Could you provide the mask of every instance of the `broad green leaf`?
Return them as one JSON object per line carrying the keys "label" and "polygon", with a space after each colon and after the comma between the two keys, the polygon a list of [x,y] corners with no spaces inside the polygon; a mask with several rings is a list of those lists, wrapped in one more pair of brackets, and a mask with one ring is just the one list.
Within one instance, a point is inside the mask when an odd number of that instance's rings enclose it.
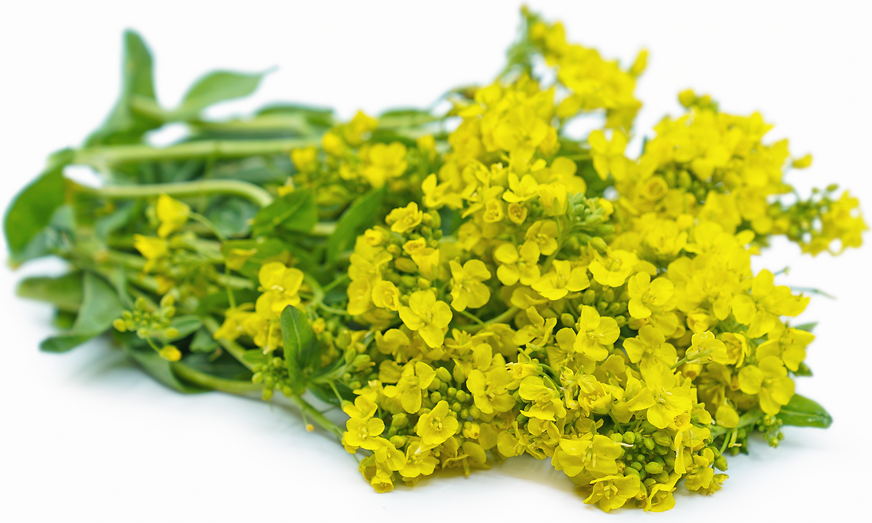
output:
{"label": "broad green leaf", "polygon": [[38,300],[50,303],[62,311],[77,312],[82,304],[83,296],[83,276],[81,272],[74,272],[58,277],[30,277],[20,282],[16,290],[17,295],[24,298]]}
{"label": "broad green leaf", "polygon": [[73,327],[68,333],[46,339],[40,345],[41,350],[49,352],[65,352],[96,336],[100,335],[110,328],[114,320],[119,317],[123,307],[114,289],[108,283],[98,276],[90,272],[85,272],[83,279],[83,301],[78,315]]}
{"label": "broad green leaf", "polygon": [[211,207],[206,216],[220,232],[227,237],[237,237],[246,236],[249,232],[251,228],[251,221],[257,213],[258,209],[254,204],[239,198],[228,198]]}
{"label": "broad green leaf", "polygon": [[813,332],[814,328],[818,325],[818,322],[808,322],[810,323],[806,323],[798,325],[792,326],[793,328],[809,332]]}
{"label": "broad green leaf", "polygon": [[793,374],[797,376],[805,377],[809,377],[813,376],[812,370],[808,366],[805,362],[799,364],[797,370]]}
{"label": "broad green leaf", "polygon": [[[90,147],[104,145],[140,143],[144,133],[162,125],[162,119],[154,117],[156,112],[160,112],[155,95],[153,76],[153,64],[151,55],[143,39],[135,31],[129,30],[124,33],[125,47],[122,68],[122,88],[118,101],[104,124],[87,139],[86,145]],[[146,105],[150,110],[146,112],[134,110],[137,103]]]}
{"label": "broad green leaf", "polygon": [[252,230],[253,236],[276,234],[274,232],[278,228],[291,232],[310,232],[318,220],[317,208],[312,189],[302,189],[286,194],[258,212],[253,221]]}
{"label": "broad green leaf", "polygon": [[190,119],[196,117],[204,108],[219,102],[244,97],[255,91],[263,77],[266,73],[247,74],[225,71],[215,71],[199,79],[190,89],[185,96],[180,106],[174,113],[175,119]]}
{"label": "broad green leaf", "polygon": [[63,168],[72,161],[72,151],[63,151],[56,154],[47,170],[18,194],[8,209],[4,221],[4,231],[13,264],[21,263],[32,256],[28,256],[30,244],[39,241],[38,237],[50,224],[56,211],[66,202],[66,182],[63,176]]}
{"label": "broad green leaf", "polygon": [[132,359],[146,372],[159,382],[172,389],[184,393],[195,393],[204,392],[205,390],[182,381],[173,371],[172,362],[164,359],[153,349],[149,345],[134,347],[133,341],[121,344],[128,356]]}
{"label": "broad green leaf", "polygon": [[793,426],[806,427],[827,428],[831,425],[833,420],[829,413],[818,403],[808,398],[802,396],[798,394],[794,394],[788,404],[782,407],[777,416],[786,425]]}
{"label": "broad green leaf", "polygon": [[317,364],[320,357],[320,346],[304,312],[292,306],[288,306],[282,311],[281,322],[286,363],[294,393],[300,395],[306,388],[306,381],[305,372]]}
{"label": "broad green leaf", "polygon": [[357,236],[376,223],[384,196],[384,189],[374,190],[359,198],[345,211],[337,222],[335,230],[328,239],[327,250],[327,262],[333,264],[342,252],[352,247]]}
{"label": "broad green leaf", "polygon": [[264,365],[269,361],[270,357],[265,354],[260,350],[256,349],[246,350],[242,357],[243,361],[253,366],[256,365]]}

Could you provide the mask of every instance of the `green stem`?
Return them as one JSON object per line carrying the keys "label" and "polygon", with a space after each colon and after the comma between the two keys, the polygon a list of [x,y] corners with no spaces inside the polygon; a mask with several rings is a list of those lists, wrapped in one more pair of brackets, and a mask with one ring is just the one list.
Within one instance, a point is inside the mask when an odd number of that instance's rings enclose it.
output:
{"label": "green stem", "polygon": [[296,395],[292,395],[288,398],[293,402],[303,411],[304,415],[309,416],[318,425],[329,432],[340,438],[342,437],[343,431],[335,424],[322,415],[323,414],[302,398]]}
{"label": "green stem", "polygon": [[234,140],[194,141],[161,148],[157,148],[146,145],[124,145],[87,148],[76,151],[73,164],[88,165],[101,170],[132,162],[150,162],[170,160],[184,160],[198,158],[236,158],[277,154],[289,154],[292,149],[319,144],[319,139],[279,139],[277,140]]}
{"label": "green stem", "polygon": [[106,186],[98,188],[82,187],[85,192],[89,192],[105,199],[132,199],[158,196],[162,194],[175,197],[192,197],[213,194],[221,194],[238,196],[246,198],[263,208],[273,202],[273,198],[271,194],[257,185],[239,180],[224,180],[208,179],[189,182],[119,186]]}
{"label": "green stem", "polygon": [[233,394],[244,395],[262,390],[262,385],[253,383],[249,381],[230,380],[216,377],[199,371],[180,361],[172,363],[174,373],[184,380],[204,388]]}
{"label": "green stem", "polygon": [[477,324],[484,324],[484,321],[472,314],[465,310],[461,311],[455,310],[455,312],[457,312],[463,316],[471,320]]}
{"label": "green stem", "polygon": [[520,310],[518,307],[512,307],[496,317],[495,317],[482,323],[470,325],[459,326],[458,329],[468,331],[477,331],[491,324],[500,323],[505,323],[512,319]]}

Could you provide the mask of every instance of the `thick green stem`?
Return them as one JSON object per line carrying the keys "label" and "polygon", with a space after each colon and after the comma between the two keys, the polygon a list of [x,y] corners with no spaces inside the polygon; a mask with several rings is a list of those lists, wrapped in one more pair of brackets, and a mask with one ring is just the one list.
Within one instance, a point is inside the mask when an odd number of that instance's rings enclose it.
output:
{"label": "thick green stem", "polygon": [[263,386],[249,381],[245,381],[231,380],[220,378],[201,372],[186,364],[180,361],[172,363],[174,373],[184,380],[204,388],[233,394],[246,395],[250,393],[262,391]]}
{"label": "thick green stem", "polygon": [[110,168],[130,162],[151,162],[155,161],[215,158],[236,158],[277,154],[289,154],[292,149],[319,144],[319,139],[282,139],[278,140],[236,140],[194,141],[161,148],[157,148],[146,145],[125,145],[87,148],[76,151],[73,164],[89,165],[99,170]]}
{"label": "thick green stem", "polygon": [[84,190],[103,198],[111,200],[116,199],[131,199],[158,196],[162,194],[175,197],[190,197],[220,194],[244,197],[263,208],[273,202],[273,196],[261,187],[250,183],[238,180],[220,180],[210,179],[190,182],[159,184],[155,184],[120,186],[106,186],[98,188],[84,188]]}

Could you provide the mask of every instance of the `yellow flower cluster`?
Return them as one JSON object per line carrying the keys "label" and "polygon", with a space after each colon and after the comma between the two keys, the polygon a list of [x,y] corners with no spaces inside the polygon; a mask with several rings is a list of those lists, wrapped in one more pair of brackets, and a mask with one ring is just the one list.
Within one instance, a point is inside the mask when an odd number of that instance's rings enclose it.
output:
{"label": "yellow flower cluster", "polygon": [[[589,493],[585,501],[607,511],[630,505],[654,512],[671,509],[679,481],[690,491],[713,493],[726,478],[726,454],[740,452],[754,430],[764,431],[771,444],[778,445],[781,409],[794,399],[794,377],[809,374],[802,360],[813,335],[790,321],[805,310],[809,298],[775,282],[776,273],[751,270],[751,259],[776,235],[786,235],[811,253],[860,246],[865,225],[854,197],[831,198],[834,187],[788,204],[781,196],[795,191],[784,179],[789,168],[807,168],[811,157],[792,158],[786,141],[765,142],[770,127],[759,114],[740,116],[723,113],[711,98],[687,91],[678,95],[687,112],[661,121],[637,159],[625,155],[639,101],[634,97],[635,79],[646,67],[644,51],[627,71],[588,48],[566,42],[563,27],[527,14],[526,40],[556,73],[556,84],[545,87],[525,69],[482,88],[456,91],[450,115],[458,124],[447,136],[426,135],[414,144],[375,135],[382,122],[362,113],[324,134],[320,148],[294,150],[295,186],[316,186],[321,205],[337,194],[385,187],[405,201],[389,208],[382,222],[357,236],[348,260],[345,310],[315,313],[319,340],[346,350],[343,382],[356,399],[342,402],[348,420],[342,441],[348,452],[365,454],[359,470],[378,492],[390,491],[399,480],[411,486],[440,469],[459,468],[466,473],[523,453],[547,460]],[[299,306],[303,272],[274,261],[261,266],[258,302],[231,309],[216,336],[230,341],[246,335],[266,354],[281,347],[280,313],[286,306]],[[560,135],[569,118],[604,111],[607,123],[580,144]],[[342,315],[347,327],[334,327]]]}

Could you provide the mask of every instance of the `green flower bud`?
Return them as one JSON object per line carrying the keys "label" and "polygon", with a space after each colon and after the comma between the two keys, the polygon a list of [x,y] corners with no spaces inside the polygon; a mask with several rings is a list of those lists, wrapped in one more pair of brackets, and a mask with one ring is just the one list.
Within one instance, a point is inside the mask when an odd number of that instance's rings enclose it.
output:
{"label": "green flower bud", "polygon": [[563,326],[568,327],[573,327],[576,322],[575,317],[568,313],[563,313],[560,317],[560,321]]}
{"label": "green flower bud", "polygon": [[656,431],[653,435],[654,442],[658,445],[667,447],[671,446],[672,440],[666,432],[660,431]]}
{"label": "green flower bud", "polygon": [[462,405],[458,402],[454,402],[450,407],[453,412],[458,413],[462,410]]}
{"label": "green flower bud", "polygon": [[435,391],[430,394],[430,400],[434,402],[434,403],[438,403],[442,398],[441,392]]}
{"label": "green flower bud", "polygon": [[440,367],[436,369],[436,377],[444,383],[448,383],[452,380],[452,376],[448,369],[444,367]]}
{"label": "green flower bud", "polygon": [[617,433],[613,433],[610,437],[614,442],[618,442],[618,443],[623,441],[623,438],[621,434]]}
{"label": "green flower bud", "polygon": [[408,424],[408,418],[407,414],[403,413],[399,413],[394,415],[393,414],[391,425],[398,428],[405,428]]}
{"label": "green flower bud", "polygon": [[121,319],[117,319],[113,321],[113,327],[120,332],[125,332],[127,331],[127,327],[125,322]]}
{"label": "green flower bud", "polygon": [[635,434],[631,432],[626,432],[628,433],[624,433],[622,439],[624,443],[633,444],[634,444],[636,438]]}
{"label": "green flower bud", "polygon": [[178,329],[174,328],[175,327],[171,327],[164,330],[163,333],[164,336],[169,339],[174,339],[178,337],[179,333]]}
{"label": "green flower bud", "polygon": [[[582,298],[582,303],[589,306],[593,305],[596,299],[596,294],[594,290],[588,289],[583,293]],[[580,313],[580,308],[579,311]]]}
{"label": "green flower bud", "polygon": [[725,471],[728,470],[728,464],[726,458],[722,455],[720,455],[715,459],[714,464],[717,469],[721,471]]}
{"label": "green flower bud", "polygon": [[596,250],[601,254],[605,254],[608,250],[608,246],[602,238],[598,237],[595,237],[590,240],[589,244]]}
{"label": "green flower bud", "polygon": [[469,408],[469,414],[472,419],[479,419],[482,413],[479,408],[474,405]]}
{"label": "green flower bud", "polygon": [[273,389],[269,388],[265,388],[262,392],[262,397],[263,401],[269,401],[273,398],[274,393]]}
{"label": "green flower bud", "polygon": [[395,447],[399,449],[405,446],[407,439],[405,436],[392,436],[389,440]]}
{"label": "green flower bud", "polygon": [[421,277],[419,277],[417,281],[417,285],[419,289],[425,290],[430,288],[431,284],[431,283],[428,279]]}
{"label": "green flower bud", "polygon": [[642,440],[643,445],[650,451],[654,449],[655,447],[655,443],[653,439],[647,437]]}
{"label": "green flower bud", "polygon": [[656,462],[650,462],[645,465],[645,469],[647,473],[654,475],[659,474],[663,471],[663,466]]}

